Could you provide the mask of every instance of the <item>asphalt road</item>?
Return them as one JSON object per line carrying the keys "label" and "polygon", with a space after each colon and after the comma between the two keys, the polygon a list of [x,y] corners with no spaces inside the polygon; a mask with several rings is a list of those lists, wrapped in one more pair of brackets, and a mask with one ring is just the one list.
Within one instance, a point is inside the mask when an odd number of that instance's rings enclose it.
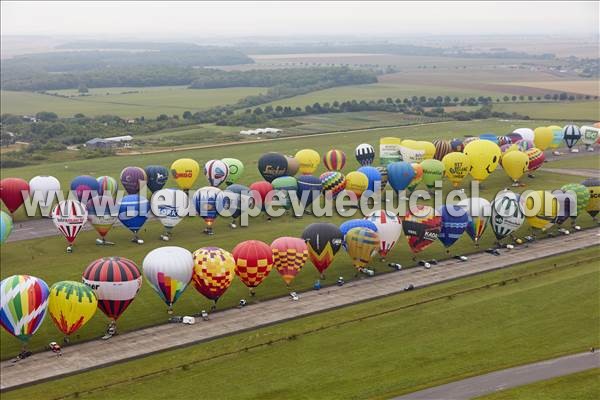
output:
{"label": "asphalt road", "polygon": [[423,390],[395,398],[395,400],[465,400],[499,391],[578,372],[600,367],[600,352],[586,352],[521,366],[498,371]]}
{"label": "asphalt road", "polygon": [[503,268],[557,254],[600,244],[600,228],[593,228],[568,236],[545,239],[510,250],[501,250],[501,257],[483,253],[471,255],[468,262],[452,260],[443,261],[429,270],[419,267],[350,282],[341,287],[329,287],[322,290],[302,293],[300,301],[293,301],[288,297],[269,300],[240,309],[234,308],[212,314],[209,322],[200,321],[194,325],[165,324],[125,333],[108,340],[94,340],[66,347],[63,356],[59,359],[48,351],[35,354],[24,360],[14,363],[10,360],[0,363],[0,390],[4,390],[77,373],[86,370],[93,369],[171,349],[186,346],[316,313],[398,293],[411,284],[416,288]]}

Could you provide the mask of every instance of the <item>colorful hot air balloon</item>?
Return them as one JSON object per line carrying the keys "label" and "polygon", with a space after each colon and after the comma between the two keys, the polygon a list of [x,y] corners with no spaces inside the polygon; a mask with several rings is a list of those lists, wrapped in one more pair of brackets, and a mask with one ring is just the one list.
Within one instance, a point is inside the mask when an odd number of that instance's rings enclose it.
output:
{"label": "colorful hot air balloon", "polygon": [[459,202],[457,206],[464,208],[470,217],[469,223],[466,230],[468,234],[478,247],[480,240],[484,233],[491,214],[491,206],[490,202],[482,198],[476,197],[474,198],[466,199]]}
{"label": "colorful hot air balloon", "polygon": [[204,187],[196,191],[193,198],[194,205],[197,213],[203,219],[207,226],[204,232],[211,235],[213,234],[212,227],[216,218],[219,216],[218,208],[223,202],[223,195],[221,190],[215,187],[207,186],[209,187]]}
{"label": "colorful hot air balloon", "polygon": [[451,152],[446,154],[442,160],[444,166],[444,170],[445,174],[454,187],[458,187],[460,184],[468,174],[470,170],[470,162],[469,158],[466,154],[458,152]]}
{"label": "colorful hot air balloon", "polygon": [[379,143],[380,143],[379,150],[379,155],[380,165],[383,167],[393,162],[399,161],[401,160],[400,151],[401,143],[401,139],[396,137],[381,137]]}
{"label": "colorful hot air balloon", "polygon": [[299,169],[300,165],[297,159],[296,159],[292,156],[285,155],[284,157],[286,158],[287,164],[287,170],[284,175],[292,176],[296,175]]}
{"label": "colorful hot air balloon", "polygon": [[122,184],[126,192],[131,195],[139,193],[142,187],[142,186],[146,184],[148,179],[145,170],[139,167],[130,166],[123,169],[121,173],[120,178]]}
{"label": "colorful hot air balloon", "polygon": [[525,221],[525,217],[519,205],[519,196],[511,191],[505,190],[498,194],[491,205],[491,211],[490,224],[497,240],[499,241],[511,234],[521,227]]}
{"label": "colorful hot air balloon", "polygon": [[328,151],[323,157],[323,163],[328,171],[340,171],[344,168],[346,161],[346,156],[344,152],[340,150],[334,149]]}
{"label": "colorful hot air balloon", "polygon": [[217,187],[226,180],[229,173],[228,167],[226,163],[220,160],[209,160],[205,165],[203,171],[205,176],[209,182],[210,186]]}
{"label": "colorful hot air balloon", "polygon": [[423,168],[423,181],[427,188],[431,189],[435,188],[435,181],[441,181],[445,170],[444,164],[440,161],[435,159],[427,159],[420,163]]}
{"label": "colorful hot air balloon", "polygon": [[550,145],[554,137],[552,129],[549,127],[537,127],[534,131],[534,143],[535,147],[543,151],[547,149]]}
{"label": "colorful hot air balloon", "polygon": [[138,232],[145,223],[148,217],[150,210],[149,203],[147,199],[137,194],[132,194],[123,197],[119,205],[119,213],[118,217],[120,222],[131,231],[134,233],[134,238],[131,240],[138,243],[143,243],[138,237]]}
{"label": "colorful hot air balloon", "polygon": [[199,175],[200,167],[198,163],[194,160],[187,158],[177,159],[170,167],[171,175],[176,182],[179,188],[185,191],[187,191],[192,188]]}
{"label": "colorful hot air balloon", "polygon": [[563,129],[563,137],[566,144],[569,149],[570,149],[575,146],[581,137],[581,132],[579,128],[575,125],[566,125]]}
{"label": "colorful hot air balloon", "polygon": [[387,168],[388,172],[388,182],[395,192],[400,192],[406,189],[415,176],[416,172],[412,165],[404,160],[400,162],[395,162],[388,164]]}
{"label": "colorful hot air balloon", "polygon": [[303,208],[305,208],[313,203],[314,201],[319,199],[321,194],[322,186],[321,182],[319,178],[311,175],[300,175],[297,180],[297,195]]}
{"label": "colorful hot air balloon", "polygon": [[535,148],[527,150],[525,154],[527,155],[529,161],[528,166],[528,172],[532,172],[540,168],[543,164],[545,160],[545,155],[542,150]]}
{"label": "colorful hot air balloon", "polygon": [[588,126],[581,126],[580,130],[582,143],[586,146],[587,149],[592,149],[594,144],[597,142],[600,137],[600,128]]}
{"label": "colorful hot air balloon", "polygon": [[147,281],[153,289],[168,306],[168,312],[172,314],[172,307],[185,290],[192,278],[194,265],[194,261],[190,252],[184,248],[171,246],[157,248],[148,253],[143,260],[142,265],[144,275]]}
{"label": "colorful hot air balloon", "polygon": [[440,139],[435,139],[433,142],[433,146],[434,145],[436,150],[434,154],[434,159],[441,161],[446,155],[452,151],[452,146],[450,142],[446,140]]}
{"label": "colorful hot air balloon", "polygon": [[554,149],[558,148],[563,145],[564,141],[564,137],[563,128],[559,126],[553,125],[548,127],[553,131],[553,137],[552,141],[550,145],[550,148]]}
{"label": "colorful hot air balloon", "polygon": [[600,211],[600,179],[596,178],[586,178],[581,184],[587,188],[590,195],[589,201],[586,210],[591,217],[595,220],[597,215]]}
{"label": "colorful hot air balloon", "polygon": [[369,184],[369,180],[367,176],[363,173],[358,171],[353,171],[346,175],[346,186],[345,190],[348,192],[351,192],[355,194],[357,198],[360,198],[365,190],[367,190]]}
{"label": "colorful hot air balloon", "polygon": [[319,153],[314,150],[310,149],[305,149],[298,151],[294,157],[299,163],[299,172],[302,174],[312,174],[316,170],[319,165],[320,161],[320,157]]}
{"label": "colorful hot air balloon", "polygon": [[271,183],[266,181],[259,181],[251,184],[249,188],[253,193],[255,204],[260,204],[263,211],[267,209],[267,208],[270,203],[270,198],[267,196],[273,191],[273,187]]}
{"label": "colorful hot air balloon", "polygon": [[306,242],[308,250],[308,256],[312,263],[322,276],[325,270],[330,266],[334,259],[342,244],[343,239],[343,235],[336,225],[329,223],[314,223],[305,228],[302,237]]}
{"label": "colorful hot air balloon", "polygon": [[522,136],[518,133],[513,132],[507,135],[507,137],[511,139],[511,143],[514,144],[518,143],[519,141],[523,140],[523,136]]}
{"label": "colorful hot air balloon", "polygon": [[42,280],[33,276],[23,275],[13,275],[3,279],[0,283],[0,325],[9,333],[25,343],[32,337],[41,325],[45,317],[48,306],[49,289],[46,283]]}
{"label": "colorful hot air balloon", "polygon": [[168,240],[174,227],[181,222],[184,217],[188,215],[188,195],[182,190],[171,188],[166,189],[162,189],[153,195],[152,202],[153,211],[156,216],[165,229],[165,231],[162,237],[163,240]]}
{"label": "colorful hot air balloon", "polygon": [[409,209],[402,220],[404,234],[407,238],[410,249],[414,254],[422,251],[436,241],[439,235],[441,228],[441,217],[436,210],[428,206],[418,205],[415,213],[411,213]]}
{"label": "colorful hot air balloon", "polygon": [[383,258],[385,258],[397,242],[401,235],[402,231],[402,225],[397,215],[391,212],[383,210],[376,210],[366,217],[366,219],[372,222],[376,225],[377,229],[376,231],[379,236],[379,255]]}
{"label": "colorful hot air balloon", "polygon": [[118,219],[118,216],[111,214],[111,207],[114,203],[113,199],[107,191],[107,194],[94,197],[87,202],[86,209],[88,213],[87,218],[90,223],[101,237],[102,244],[106,244],[105,237]]}
{"label": "colorful hot air balloon", "polygon": [[535,148],[533,141],[523,140],[521,140],[516,143],[515,144],[517,150],[525,152],[533,148]]}
{"label": "colorful hot air balloon", "polygon": [[453,245],[462,235],[466,229],[470,219],[465,209],[455,205],[442,205],[438,211],[441,217],[441,225],[438,237],[446,249]]}
{"label": "colorful hot air balloon", "polygon": [[258,169],[260,173],[266,181],[271,182],[275,179],[279,177],[285,176],[288,168],[288,159],[281,154],[272,152],[262,155],[258,161]]}
{"label": "colorful hot air balloon", "polygon": [[513,151],[505,153],[502,157],[502,166],[506,174],[512,179],[514,183],[517,183],[518,181],[529,168],[529,158],[527,154],[520,151]]}
{"label": "colorful hot air balloon", "polygon": [[[556,197],[547,191],[534,191],[525,196],[521,196],[520,201],[522,209],[526,217],[526,220],[532,229],[537,229],[544,231],[551,227],[555,223],[558,212],[558,205],[556,199]],[[537,205],[538,213],[534,213]]]}
{"label": "colorful hot air balloon", "polygon": [[576,197],[576,204],[575,215],[570,218],[574,224],[577,218],[588,206],[590,199],[590,193],[585,185],[574,183],[570,183],[572,184],[567,184],[561,187],[562,191],[566,192],[570,191],[574,193]]}
{"label": "colorful hot air balloon", "polygon": [[248,240],[238,244],[234,249],[232,253],[236,263],[235,272],[240,279],[250,290],[251,295],[254,295],[254,288],[258,286],[269,274],[273,266],[273,253],[271,247],[263,242],[255,240]]}
{"label": "colorful hot air balloon", "polygon": [[368,184],[367,189],[370,192],[381,192],[381,174],[377,168],[370,166],[362,166],[357,171],[362,173],[366,176],[368,180]]}
{"label": "colorful hot air balloon", "polygon": [[121,257],[105,257],[96,260],[89,264],[82,276],[82,282],[93,290],[98,301],[98,306],[104,313],[109,318],[113,321],[117,320],[132,302],[141,287],[142,281],[142,277],[136,264],[131,260]]}
{"label": "colorful hot air balloon", "polygon": [[349,230],[345,237],[346,249],[353,262],[354,267],[359,271],[369,263],[373,254],[380,246],[378,233],[368,228],[364,228],[356,227]]}
{"label": "colorful hot air balloon", "polygon": [[97,180],[91,176],[86,175],[82,175],[77,177],[73,179],[70,185],[70,189],[76,196],[79,201],[86,201],[95,195],[99,192],[99,184]]}
{"label": "colorful hot air balloon", "polygon": [[304,240],[299,238],[291,237],[281,237],[271,242],[271,248],[273,252],[273,266],[280,274],[288,287],[307,261],[308,257],[308,249]]}
{"label": "colorful hot air balloon", "polygon": [[289,210],[292,204],[289,192],[297,192],[298,188],[298,182],[295,177],[287,176],[282,176],[272,181],[273,189],[279,197],[279,201],[284,201],[283,205],[285,209]]}
{"label": "colorful hot air balloon", "polygon": [[29,196],[30,188],[28,182],[19,178],[5,178],[0,181],[0,198],[3,202],[11,214],[15,212],[23,203],[25,199]]}
{"label": "colorful hot air balloon", "polygon": [[154,193],[160,190],[164,187],[168,180],[169,176],[169,172],[167,168],[163,166],[157,165],[148,165],[145,169],[147,180],[147,186],[150,191]]}
{"label": "colorful hot air balloon", "polygon": [[344,238],[347,232],[354,228],[358,227],[370,229],[377,232],[378,228],[375,223],[367,219],[353,219],[346,221],[340,225],[339,229]]}
{"label": "colorful hot air balloon", "polygon": [[78,201],[74,200],[63,200],[56,205],[52,213],[53,222],[56,227],[66,238],[69,244],[68,251],[73,244],[77,236],[82,229],[86,222],[88,214],[85,206]]}
{"label": "colorful hot air balloon", "polygon": [[107,176],[101,176],[97,178],[98,186],[98,194],[103,195],[105,194],[115,198],[118,190],[118,185],[117,181],[113,177]]}
{"label": "colorful hot air balloon", "polygon": [[98,306],[98,302],[94,291],[83,283],[72,281],[62,281],[54,284],[50,287],[50,291],[48,305],[48,311],[57,328],[63,333],[68,336],[75,332],[86,324],[94,315]]}
{"label": "colorful hot air balloon", "polygon": [[0,211],[0,244],[2,244],[6,241],[12,230],[12,228],[13,224],[12,219],[9,214],[5,213],[4,211]]}
{"label": "colorful hot air balloon", "polygon": [[228,174],[224,184],[229,185],[236,183],[243,174],[245,169],[243,164],[240,160],[233,158],[223,158],[221,161],[227,165],[228,170]]}
{"label": "colorful hot air balloon", "polygon": [[204,247],[197,250],[193,253],[193,258],[194,264],[193,271],[192,282],[197,291],[210,300],[214,301],[213,310],[218,300],[230,286],[235,276],[235,261],[232,254],[218,247]]}
{"label": "colorful hot air balloon", "polygon": [[470,163],[470,173],[474,180],[481,181],[485,180],[496,168],[500,160],[501,154],[500,148],[493,142],[486,140],[478,140],[469,143],[465,146],[464,153],[468,156]]}
{"label": "colorful hot air balloon", "polygon": [[30,196],[40,199],[39,204],[41,209],[48,209],[52,206],[53,200],[56,195],[61,189],[60,183],[57,178],[50,176],[36,176],[29,181],[29,186]]}
{"label": "colorful hot air balloon", "polygon": [[329,171],[321,174],[320,179],[323,191],[326,196],[329,192],[332,198],[334,198],[341,192],[345,189],[346,185],[346,179],[344,175],[340,172],[336,171]]}
{"label": "colorful hot air balloon", "polygon": [[463,141],[462,139],[458,138],[454,138],[450,141],[451,147],[453,152],[462,152],[464,148]]}
{"label": "colorful hot air balloon", "polygon": [[411,192],[415,190],[415,189],[422,180],[423,178],[423,168],[420,163],[412,163],[411,165],[412,169],[413,167],[414,175],[410,182],[406,188],[408,192]]}
{"label": "colorful hot air balloon", "polygon": [[372,165],[375,157],[375,151],[373,147],[369,144],[364,143],[357,146],[355,150],[355,156],[360,165],[365,166]]}

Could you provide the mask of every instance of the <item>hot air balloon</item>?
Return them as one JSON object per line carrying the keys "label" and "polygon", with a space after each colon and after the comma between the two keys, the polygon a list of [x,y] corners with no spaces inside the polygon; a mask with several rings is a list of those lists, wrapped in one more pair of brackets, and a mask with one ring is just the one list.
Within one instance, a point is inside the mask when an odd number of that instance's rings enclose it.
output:
{"label": "hot air balloon", "polygon": [[529,159],[528,155],[520,151],[512,151],[505,153],[502,157],[502,166],[505,172],[513,181],[513,186],[517,186],[519,185],[518,181],[529,168]]}
{"label": "hot air balloon", "polygon": [[372,193],[381,191],[381,174],[377,168],[370,166],[362,166],[357,171],[362,173],[368,178],[368,183],[367,190]]}
{"label": "hot air balloon", "polygon": [[518,134],[524,140],[530,141],[533,142],[535,137],[535,134],[533,130],[529,128],[518,128],[513,131],[513,134]]}
{"label": "hot air balloon", "polygon": [[433,146],[434,145],[436,150],[434,154],[434,159],[441,161],[446,155],[452,151],[452,146],[450,142],[446,140],[440,139],[435,139],[433,142]]}
{"label": "hot air balloon", "polygon": [[320,178],[322,189],[326,196],[329,192],[332,198],[334,198],[341,192],[345,189],[346,185],[346,179],[344,175],[340,172],[336,171],[329,171],[321,174]]}
{"label": "hot air balloon", "polygon": [[554,137],[552,129],[549,127],[537,127],[534,131],[534,143],[535,147],[543,151],[547,149],[550,145]]}
{"label": "hot air balloon", "polygon": [[400,153],[401,139],[396,137],[380,137],[379,155],[380,165],[383,167],[393,162],[400,161],[401,158]]}
{"label": "hot air balloon", "polygon": [[529,161],[528,166],[528,172],[532,172],[540,168],[543,164],[545,160],[545,154],[541,150],[536,148],[532,148],[532,149],[525,151]]}
{"label": "hot air balloon", "polygon": [[139,167],[130,166],[123,169],[121,173],[120,178],[122,184],[126,192],[131,195],[139,193],[142,188],[142,186],[146,184],[148,179],[145,170]]}
{"label": "hot air balloon", "polygon": [[457,152],[452,152],[445,155],[442,161],[444,168],[444,172],[447,177],[454,187],[458,187],[460,184],[468,174],[470,169],[470,164],[469,157],[463,153]]}
{"label": "hot air balloon", "polygon": [[29,196],[30,189],[27,181],[19,178],[5,178],[0,181],[0,197],[8,210],[12,215],[23,203],[25,198]]}
{"label": "hot air balloon", "polygon": [[388,182],[395,192],[400,192],[406,189],[415,176],[416,172],[412,165],[404,160],[400,162],[395,162],[388,164],[387,168],[388,172]]}
{"label": "hot air balloon", "polygon": [[[466,147],[469,143],[482,140],[479,137],[475,136],[467,136],[463,141],[463,146]],[[463,147],[463,151],[464,153],[464,149]]]}
{"label": "hot air balloon", "polygon": [[394,213],[383,210],[376,210],[366,217],[366,219],[374,223],[377,228],[376,232],[378,233],[380,242],[379,243],[379,254],[383,260],[395,245],[400,237],[402,232],[402,225],[398,217]]}
{"label": "hot air balloon", "polygon": [[315,201],[317,201],[320,197],[322,186],[321,182],[319,178],[311,175],[301,175],[297,180],[297,195],[300,200],[303,209],[310,205]]}
{"label": "hot air balloon", "polygon": [[523,140],[523,136],[520,135],[520,134],[513,132],[507,135],[507,137],[511,139],[511,143],[515,144],[522,140]]}
{"label": "hot air balloon", "polygon": [[346,237],[345,236],[349,230],[358,227],[370,229],[376,232],[378,231],[377,225],[373,222],[367,219],[352,219],[342,223],[339,228],[340,232],[342,233],[342,237]]}
{"label": "hot air balloon", "polygon": [[493,142],[485,140],[478,140],[470,143],[465,146],[464,153],[469,158],[470,164],[470,173],[474,180],[481,181],[485,180],[496,168],[500,160],[501,154],[500,148]]}
{"label": "hot air balloon", "polygon": [[304,240],[299,238],[291,237],[281,237],[271,242],[271,248],[273,252],[273,266],[279,273],[288,287],[307,261],[308,257],[308,249]]}
{"label": "hot air balloon", "polygon": [[436,149],[433,143],[426,141],[417,141],[414,147],[415,149],[424,151],[423,158],[424,159],[433,159],[434,155],[435,155]]}
{"label": "hot air balloon", "polygon": [[343,239],[343,235],[336,225],[329,223],[314,223],[305,228],[302,237],[306,242],[308,250],[308,257],[321,275],[321,278],[324,278],[324,271],[330,266],[334,259],[342,244]]}
{"label": "hot air balloon", "polygon": [[111,208],[114,204],[114,200],[108,193],[105,195],[98,195],[89,200],[86,206],[88,220],[100,236],[101,238],[96,240],[96,244],[103,245],[114,244],[106,241],[106,236],[118,219],[118,216],[112,215]]}
{"label": "hot air balloon", "polygon": [[498,144],[498,136],[492,133],[485,133],[480,135],[479,136],[480,140],[487,140],[492,142],[496,144]]}
{"label": "hot air balloon", "polygon": [[380,172],[381,178],[381,191],[383,192],[388,182],[388,175],[387,166],[380,166],[375,168]]}
{"label": "hot air balloon", "polygon": [[576,195],[572,192],[568,192],[561,190],[554,190],[552,193],[556,200],[557,204],[557,215],[554,221],[555,225],[561,226],[565,222],[571,218],[572,214],[576,213]]}
{"label": "hot air balloon", "polygon": [[57,178],[50,176],[36,176],[29,181],[29,188],[30,196],[35,199],[36,197],[41,200],[38,203],[42,211],[42,215],[47,215],[50,210],[54,199],[56,195],[61,189],[60,183]]}
{"label": "hot air balloon", "polygon": [[131,260],[121,257],[105,257],[96,260],[89,264],[82,276],[83,283],[93,290],[98,301],[98,306],[111,321],[114,324],[131,303],[141,288],[142,282],[142,277],[136,264]]}
{"label": "hot air balloon", "polygon": [[[425,151],[421,149],[414,149],[401,145],[400,150],[401,160],[406,162],[413,163],[419,163],[425,159]],[[405,141],[401,142],[404,144]]]}
{"label": "hot air balloon", "polygon": [[184,248],[172,246],[157,248],[148,253],[143,260],[142,265],[144,275],[147,281],[168,307],[168,313],[171,314],[173,306],[178,299],[185,290],[192,278],[194,266],[194,261],[190,252]]}
{"label": "hot air balloon", "polygon": [[521,140],[516,143],[515,144],[517,150],[525,152],[530,149],[535,148],[533,141],[523,140]]}
{"label": "hot air balloon", "polygon": [[372,165],[375,157],[375,151],[373,147],[369,144],[364,143],[357,146],[355,150],[355,156],[360,165],[365,166]]}
{"label": "hot air balloon", "polygon": [[369,184],[369,180],[367,176],[363,173],[358,171],[353,171],[346,175],[346,186],[345,191],[354,193],[359,200],[365,190],[367,190]]}
{"label": "hot air balloon", "polygon": [[499,193],[491,204],[491,211],[490,224],[498,242],[509,235],[510,235],[521,227],[525,221],[525,217],[519,205],[519,196],[511,191],[505,190]]}
{"label": "hot air balloon", "polygon": [[576,198],[576,204],[575,215],[570,217],[574,225],[577,218],[588,206],[590,199],[590,193],[588,190],[588,188],[581,184],[571,183],[572,184],[567,184],[561,187],[561,190],[565,192],[571,191],[575,194]]}
{"label": "hot air balloon", "polygon": [[209,182],[210,186],[217,187],[226,180],[228,175],[229,171],[227,164],[220,160],[209,160],[205,165],[203,171],[205,176]]}
{"label": "hot air balloon", "polygon": [[319,153],[314,150],[310,149],[304,149],[299,151],[298,151],[294,157],[299,163],[299,172],[302,174],[312,174],[316,170],[319,165],[321,159]]}
{"label": "hot air balloon", "polygon": [[70,189],[76,196],[79,201],[83,201],[87,202],[87,200],[96,195],[99,191],[99,184],[97,180],[91,176],[86,175],[82,175],[77,177],[73,179],[70,185]]}
{"label": "hot air balloon", "polygon": [[192,188],[199,175],[200,167],[198,163],[194,160],[187,158],[183,158],[175,161],[170,167],[171,175],[176,182],[179,188],[187,192]]}
{"label": "hot air balloon", "polygon": [[600,128],[593,127],[589,126],[582,126],[580,129],[582,142],[588,150],[593,151],[593,145],[596,143],[600,136]]}
{"label": "hot air balloon", "polygon": [[215,309],[218,300],[230,286],[235,276],[235,261],[231,253],[217,247],[204,247],[197,250],[193,253],[193,259],[194,265],[193,269],[192,282],[197,291],[210,300],[214,302],[212,309]]}
{"label": "hot air balloon", "polygon": [[420,164],[423,168],[423,181],[427,188],[431,189],[435,188],[435,181],[441,181],[443,176],[445,167],[441,161],[433,159],[426,159]]}
{"label": "hot air balloon", "polygon": [[572,149],[573,146],[575,146],[581,137],[581,132],[579,128],[575,125],[566,125],[563,129],[563,137],[566,144],[569,149]]}
{"label": "hot air balloon", "polygon": [[508,136],[498,136],[497,139],[497,144],[501,147],[504,145],[508,144],[512,144],[512,139]]}
{"label": "hot air balloon", "polygon": [[[228,210],[232,219],[231,227],[236,228],[235,220],[241,215],[244,208],[247,207],[251,208],[254,207],[254,199],[252,196],[249,188],[243,185],[238,184],[234,184],[227,187],[222,193],[223,197],[222,204],[222,210]],[[221,204],[220,203],[219,199],[217,199],[217,205]]]}
{"label": "hot air balloon", "polygon": [[38,329],[41,325],[45,317],[48,306],[49,289],[46,283],[42,280],[33,276],[23,275],[13,275],[3,279],[0,283],[0,325],[9,333],[26,344],[31,337]]}
{"label": "hot air balloon", "polygon": [[413,192],[420,182],[422,181],[423,177],[423,168],[420,163],[412,163],[411,166],[412,167],[414,172],[414,176],[406,188],[408,192]]}
{"label": "hot air balloon", "polygon": [[378,233],[368,228],[363,228],[357,227],[349,230],[345,237],[346,249],[350,257],[355,268],[360,271],[370,262],[372,255],[380,246]]}
{"label": "hot air balloon", "polygon": [[160,190],[164,187],[168,180],[169,176],[169,172],[167,168],[163,166],[157,165],[150,165],[145,167],[145,171],[147,179],[147,186],[150,191],[154,193]]}
{"label": "hot air balloon", "polygon": [[156,192],[152,198],[152,205],[153,211],[156,216],[165,229],[164,233],[161,235],[161,239],[165,241],[169,240],[173,229],[188,213],[188,195],[182,190],[171,188],[167,188]]}
{"label": "hot air balloon", "polygon": [[449,247],[453,245],[462,235],[466,229],[469,222],[469,216],[464,208],[454,205],[442,205],[438,211],[438,212],[441,217],[441,225],[438,237],[446,249],[446,252],[449,253]]}
{"label": "hot air balloon", "polygon": [[453,138],[450,142],[452,150],[452,152],[462,152],[464,148],[463,141],[462,139],[458,138]]}
{"label": "hot air balloon", "polygon": [[219,216],[218,208],[223,202],[223,194],[221,190],[215,187],[208,186],[197,190],[193,198],[195,208],[198,214],[205,222],[207,226],[203,232],[210,235],[214,234],[212,227],[216,218]]}
{"label": "hot air balloon", "polygon": [[244,172],[244,164],[240,160],[233,158],[225,158],[220,160],[227,165],[228,170],[228,174],[224,184],[229,185],[236,183],[243,174]]}
{"label": "hot air balloon", "polygon": [[490,202],[482,198],[476,197],[474,198],[466,199],[459,202],[457,206],[464,208],[470,217],[469,223],[466,230],[468,234],[475,243],[476,246],[479,246],[479,242],[484,233],[491,215],[491,206]]}
{"label": "hot air balloon", "polygon": [[292,204],[291,201],[290,192],[297,192],[298,188],[298,182],[295,177],[287,176],[282,176],[272,181],[273,189],[277,194],[279,196],[279,200],[284,202],[283,206],[286,210],[290,209]]}
{"label": "hot air balloon", "polygon": [[278,153],[267,153],[262,155],[258,161],[258,169],[260,173],[266,181],[271,182],[279,177],[285,176],[288,168],[288,159],[284,156]]}
{"label": "hot air balloon", "polygon": [[586,178],[581,184],[588,189],[590,196],[588,204],[586,210],[591,217],[596,221],[596,216],[600,211],[600,179],[596,178]]}
{"label": "hot air balloon", "polygon": [[328,171],[340,171],[344,168],[346,161],[346,156],[344,152],[340,150],[334,149],[328,151],[323,157],[323,163]]}
{"label": "hot air balloon", "polygon": [[532,229],[537,229],[544,231],[551,227],[555,223],[558,212],[558,207],[556,197],[547,191],[534,191],[525,196],[521,196],[520,200],[522,209],[526,217],[526,220]]}
{"label": "hot air balloon", "polygon": [[550,148],[554,149],[558,148],[563,145],[564,141],[564,137],[563,128],[559,126],[553,125],[548,127],[553,131],[553,137],[552,141],[550,145]]}
{"label": "hot air balloon", "polygon": [[251,295],[254,296],[255,293],[254,289],[268,276],[273,266],[273,253],[271,247],[263,242],[255,240],[248,240],[238,244],[234,249],[232,253],[236,263],[235,272],[240,279],[250,290]]}
{"label": "hot air balloon", "polygon": [[98,186],[98,194],[103,195],[105,194],[115,198],[118,190],[118,185],[117,181],[113,177],[107,176],[101,176],[97,178]]}
{"label": "hot air balloon", "polygon": [[298,161],[292,156],[285,155],[284,157],[286,158],[287,164],[287,170],[285,174],[284,175],[292,176],[296,175],[299,169],[300,165]]}
{"label": "hot air balloon", "polygon": [[422,205],[417,205],[415,213],[411,213],[409,209],[402,220],[403,229],[404,233],[407,238],[410,249],[415,254],[422,251],[436,241],[441,230],[441,217],[437,211],[431,207]]}
{"label": "hot air balloon", "polygon": [[64,235],[68,242],[67,252],[72,252],[72,246],[77,236],[82,229],[86,222],[88,214],[85,206],[78,201],[74,200],[63,200],[56,205],[52,213],[53,222],[57,229]]}
{"label": "hot air balloon", "polygon": [[119,205],[119,213],[118,217],[120,222],[131,231],[134,233],[134,236],[131,241],[143,245],[143,240],[138,237],[138,232],[145,223],[148,217],[149,211],[150,210],[149,203],[147,199],[137,194],[132,194],[123,197]]}
{"label": "hot air balloon", "polygon": [[8,214],[3,211],[0,211],[0,244],[2,244],[6,241],[12,230],[13,222],[12,223],[12,218]]}
{"label": "hot air balloon", "polygon": [[62,281],[54,284],[50,287],[48,306],[48,311],[53,321],[58,329],[67,336],[75,332],[86,324],[94,315],[98,306],[98,302],[94,291],[83,283],[72,281]]}
{"label": "hot air balloon", "polygon": [[267,209],[267,207],[270,203],[270,198],[267,196],[273,191],[273,187],[271,183],[266,181],[259,181],[251,184],[249,188],[252,192],[253,190],[254,200],[256,204],[260,204],[263,211]]}

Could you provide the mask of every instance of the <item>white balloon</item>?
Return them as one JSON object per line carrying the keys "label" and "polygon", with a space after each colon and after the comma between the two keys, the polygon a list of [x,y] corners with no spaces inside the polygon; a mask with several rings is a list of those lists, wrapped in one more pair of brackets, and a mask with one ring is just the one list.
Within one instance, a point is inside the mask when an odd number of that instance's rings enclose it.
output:
{"label": "white balloon", "polygon": [[532,129],[528,128],[518,128],[513,131],[513,133],[519,134],[525,140],[533,142],[535,137],[534,132]]}
{"label": "white balloon", "polygon": [[177,225],[188,213],[188,196],[183,190],[177,189],[169,188],[167,189],[161,189],[153,194],[151,203],[152,207],[152,211],[157,217],[163,226],[168,229],[171,229]]}
{"label": "white balloon", "polygon": [[382,210],[376,210],[367,217],[366,219],[374,223],[377,227],[377,232],[379,236],[380,242],[379,254],[385,257],[397,242],[401,235],[402,231],[402,225],[397,215],[388,211]]}
{"label": "white balloon", "polygon": [[65,237],[71,245],[80,231],[81,231],[87,220],[88,215],[86,207],[81,202],[74,200],[63,200],[56,205],[52,213],[53,221],[56,227]]}
{"label": "white balloon", "polygon": [[[61,188],[60,183],[58,179],[52,176],[36,176],[29,181],[30,193],[30,198],[35,198],[37,192],[37,198],[39,199],[39,203],[40,207],[45,208],[49,207],[52,205],[54,198],[56,194]],[[48,199],[48,195],[52,195],[50,199]]]}
{"label": "white balloon", "polygon": [[194,262],[191,252],[183,248],[175,246],[167,246],[154,249],[146,255],[142,263],[143,273],[147,281],[169,307],[173,305],[184,291],[192,278]]}

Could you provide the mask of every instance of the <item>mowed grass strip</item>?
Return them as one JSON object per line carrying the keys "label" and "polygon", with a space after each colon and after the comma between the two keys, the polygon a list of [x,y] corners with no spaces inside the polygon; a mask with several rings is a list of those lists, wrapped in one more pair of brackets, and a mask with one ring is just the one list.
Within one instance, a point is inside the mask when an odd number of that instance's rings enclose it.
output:
{"label": "mowed grass strip", "polygon": [[206,399],[237,399],[385,398],[513,366],[581,351],[598,344],[597,327],[600,322],[598,280],[600,276],[597,249],[587,249],[543,260],[396,295],[161,354],[5,393],[4,399],[28,398],[47,399],[76,397],[90,399],[113,398],[196,398],[198,389]]}

